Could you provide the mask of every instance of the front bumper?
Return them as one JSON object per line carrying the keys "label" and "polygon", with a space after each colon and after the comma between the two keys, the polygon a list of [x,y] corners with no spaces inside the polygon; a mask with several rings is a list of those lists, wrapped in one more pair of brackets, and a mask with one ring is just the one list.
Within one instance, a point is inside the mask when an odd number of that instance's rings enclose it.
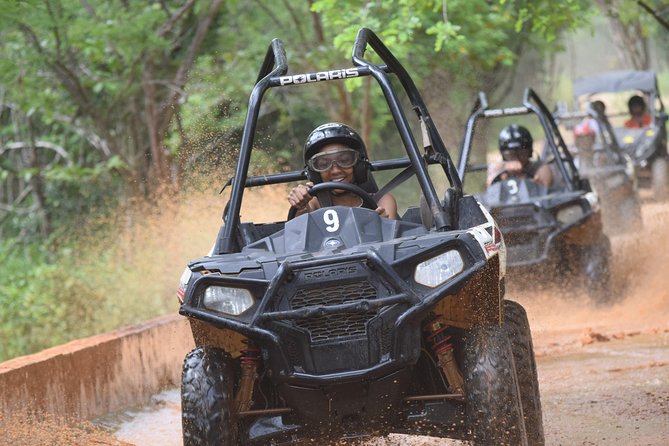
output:
{"label": "front bumper", "polygon": [[[337,255],[282,261],[272,280],[266,280],[211,274],[193,275],[179,313],[220,329],[236,331],[262,347],[264,363],[271,369],[271,378],[276,385],[311,386],[379,379],[417,363],[421,347],[421,322],[442,298],[455,293],[488,263],[479,244],[471,234],[463,232],[436,242],[413,241],[416,254],[389,261],[384,259],[383,247],[346,255]],[[252,289],[255,296],[262,296],[251,310],[237,318],[203,308],[201,304],[202,289],[212,284]],[[464,261],[464,268],[459,274],[435,288],[429,288],[412,282],[413,270],[416,264],[443,251],[457,249]]]}
{"label": "front bumper", "polygon": [[[550,267],[560,261],[564,247],[568,244],[587,244],[590,235],[598,235],[601,231],[601,222],[598,211],[594,212],[590,204],[584,198],[574,201],[564,202],[555,207],[543,207],[539,204],[531,203],[522,205],[502,206],[493,210],[492,214],[499,224],[507,249],[507,270],[511,276],[521,271],[534,270],[546,267]],[[582,210],[582,215],[573,221],[562,223],[557,220],[556,215],[558,210],[579,205]]]}

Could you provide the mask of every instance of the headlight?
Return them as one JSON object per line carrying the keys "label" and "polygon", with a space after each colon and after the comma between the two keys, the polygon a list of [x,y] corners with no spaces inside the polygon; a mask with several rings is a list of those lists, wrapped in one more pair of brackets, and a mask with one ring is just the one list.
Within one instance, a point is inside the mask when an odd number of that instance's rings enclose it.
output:
{"label": "headlight", "polygon": [[414,274],[414,280],[418,283],[430,287],[435,287],[447,281],[462,271],[464,267],[464,262],[459,252],[455,250],[451,250],[427,260],[417,265]]}
{"label": "headlight", "polygon": [[253,306],[254,300],[249,290],[242,288],[237,288],[217,286],[210,286],[205,289],[203,304],[205,308],[231,315],[238,316]]}
{"label": "headlight", "polygon": [[566,225],[573,223],[579,220],[584,214],[582,207],[579,205],[573,205],[561,209],[557,212],[556,217],[559,222]]}

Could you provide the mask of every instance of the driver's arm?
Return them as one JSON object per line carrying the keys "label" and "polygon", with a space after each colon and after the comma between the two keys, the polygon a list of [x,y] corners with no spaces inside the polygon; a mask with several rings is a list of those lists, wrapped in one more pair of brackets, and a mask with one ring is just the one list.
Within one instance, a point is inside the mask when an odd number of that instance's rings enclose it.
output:
{"label": "driver's arm", "polygon": [[292,189],[288,197],[289,205],[298,209],[296,215],[300,215],[309,212],[318,208],[317,203],[317,198],[311,196],[308,192],[309,188],[313,187],[313,182],[307,182],[306,184],[297,186]]}
{"label": "driver's arm", "polygon": [[392,219],[398,219],[397,208],[397,204],[395,199],[392,194],[388,193],[383,196],[378,202],[378,206],[376,211],[380,216]]}
{"label": "driver's arm", "polygon": [[503,161],[497,163],[488,165],[487,174],[486,185],[489,186],[491,185],[494,178],[504,169],[504,165]]}
{"label": "driver's arm", "polygon": [[538,168],[536,173],[533,178],[534,181],[543,186],[547,188],[551,187],[553,180],[553,176],[552,172],[550,168],[547,164],[543,164]]}
{"label": "driver's arm", "polygon": [[522,171],[522,164],[516,160],[510,161],[503,161],[489,166],[487,178],[487,185],[490,186],[492,182],[501,172],[505,171],[507,172],[500,176],[499,180],[506,180],[509,175],[519,175]]}

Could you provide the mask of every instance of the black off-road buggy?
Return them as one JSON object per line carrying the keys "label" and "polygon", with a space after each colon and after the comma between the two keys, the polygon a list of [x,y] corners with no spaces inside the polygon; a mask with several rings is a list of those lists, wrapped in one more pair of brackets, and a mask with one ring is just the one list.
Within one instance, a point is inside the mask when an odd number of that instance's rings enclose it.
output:
{"label": "black off-road buggy", "polygon": [[[281,41],[273,39],[250,99],[227,215],[211,255],[191,262],[180,281],[181,313],[190,319],[196,347],[184,360],[182,388],[183,436],[185,445],[287,444],[307,437],[318,442],[398,432],[473,439],[476,444],[543,445],[542,419],[532,342],[526,313],[519,304],[504,299],[505,246],[493,220],[473,197],[463,195],[459,176],[422,99],[406,70],[372,31],[361,28],[354,45],[352,68],[290,75]],[[402,171],[377,193],[384,194],[408,175],[417,178],[424,199],[397,220],[382,218],[375,211],[374,196],[351,184],[347,189],[363,198],[364,208],[330,206],[284,221],[262,224],[240,221],[239,213],[246,187],[306,180],[303,170],[255,177],[247,176],[261,100],[267,89],[371,75],[384,94],[408,157],[372,162],[371,171]],[[415,113],[413,123],[422,129],[424,150],[420,150],[392,83],[398,81]],[[451,184],[439,198],[428,164]],[[385,65],[372,64],[363,56],[369,45]],[[341,183],[320,183],[311,192],[345,188]]]}
{"label": "black off-road buggy", "polygon": [[574,143],[570,148],[575,158],[575,163],[582,177],[588,180],[600,199],[602,211],[604,231],[607,235],[614,235],[640,231],[643,227],[640,201],[634,164],[630,156],[621,149],[614,131],[603,110],[597,108],[598,104],[589,104],[584,112],[568,112],[564,106],[558,108],[554,115],[556,121],[575,134]]}
{"label": "black off-road buggy", "polygon": [[469,162],[475,140],[478,153],[487,154],[487,144],[475,136],[478,120],[513,117],[516,123],[528,114],[536,124],[537,118],[545,137],[543,160],[553,171],[553,184],[549,189],[529,178],[512,177],[502,180],[504,171],[500,172],[486,189],[484,180],[477,186],[483,191],[476,196],[492,214],[502,232],[507,250],[507,281],[513,285],[538,284],[527,277],[541,278],[545,282],[559,285],[581,283],[597,302],[606,302],[611,299],[609,262],[611,255],[610,241],[603,231],[598,197],[591,189],[588,181],[582,178],[551,114],[533,90],[525,89],[522,106],[490,110],[485,93],[479,93],[474,109],[468,120],[462,144],[458,169],[467,190],[476,190],[472,172],[487,172],[487,162],[476,164]]}
{"label": "black off-road buggy", "polygon": [[669,164],[667,149],[667,133],[666,124],[668,117],[659,93],[655,71],[636,71],[627,70],[607,72],[592,76],[576,79],[573,85],[574,99],[577,109],[583,100],[592,101],[596,95],[603,93],[611,93],[618,96],[622,93],[635,94],[641,94],[646,100],[651,118],[651,124],[645,128],[625,128],[622,117],[626,119],[629,115],[627,109],[613,108],[605,113],[612,119],[614,130],[622,149],[630,155],[635,165],[640,187],[652,188],[655,200],[664,200],[669,198]]}

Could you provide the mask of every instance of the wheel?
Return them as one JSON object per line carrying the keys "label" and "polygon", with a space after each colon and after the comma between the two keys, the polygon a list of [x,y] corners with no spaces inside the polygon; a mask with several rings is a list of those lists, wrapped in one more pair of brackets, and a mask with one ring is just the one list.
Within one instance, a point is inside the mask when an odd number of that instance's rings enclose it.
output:
{"label": "wheel", "polygon": [[541,446],[545,444],[540,396],[536,364],[528,318],[524,308],[516,302],[506,300],[504,304],[504,328],[511,342],[521,396],[523,415],[529,445]]}
{"label": "wheel", "polygon": [[611,249],[610,240],[604,234],[596,244],[584,247],[581,254],[582,268],[584,276],[584,286],[594,301],[598,304],[611,304],[614,300],[614,296],[611,287],[611,278],[610,267]]}
{"label": "wheel", "polygon": [[[352,183],[336,182],[323,182],[315,185],[308,190],[309,194],[313,196],[318,196],[318,194],[329,191],[338,190],[344,190],[350,193],[352,193],[358,196],[362,199],[362,206],[368,209],[374,210],[379,206],[372,196],[360,187]],[[297,208],[291,207],[286,220],[291,220],[296,216]]]}
{"label": "wheel", "polygon": [[657,158],[652,164],[651,169],[653,193],[655,200],[660,201],[667,200],[669,193],[669,175],[667,163],[667,158]]}
{"label": "wheel", "polygon": [[528,445],[522,412],[521,400],[511,344],[504,328],[495,325],[474,328],[463,339],[464,350],[463,373],[465,380],[465,420],[475,445]]}
{"label": "wheel", "polygon": [[224,351],[213,348],[201,347],[193,350],[186,356],[183,366],[181,391],[183,440],[184,446],[206,445],[229,446],[236,445],[235,430],[231,429],[231,409],[233,398],[233,371],[230,356]]}

